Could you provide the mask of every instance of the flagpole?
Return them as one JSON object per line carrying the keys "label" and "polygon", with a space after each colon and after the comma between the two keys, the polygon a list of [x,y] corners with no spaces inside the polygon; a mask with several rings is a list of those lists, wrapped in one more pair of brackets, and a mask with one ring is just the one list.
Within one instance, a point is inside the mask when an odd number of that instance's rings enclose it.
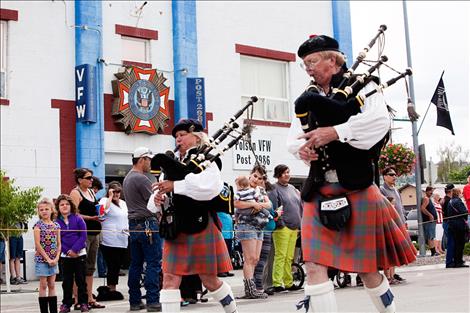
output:
{"label": "flagpole", "polygon": [[[421,170],[419,148],[417,130],[417,121],[411,121],[412,125],[412,129],[413,149],[416,156],[415,167],[416,193],[416,199],[417,207],[416,205],[418,220],[418,238],[419,252],[420,256],[426,256],[426,251],[425,244],[423,234],[424,234],[423,227],[423,221],[420,209],[422,199],[421,182]],[[403,7],[404,25],[406,44],[407,57],[408,67],[412,67],[411,53],[409,35],[408,20],[406,0],[402,0]],[[409,76],[410,92],[410,97],[412,101],[414,110],[415,108],[415,100],[414,91],[413,76]]]}
{"label": "flagpole", "polygon": [[[424,116],[418,129],[417,134],[418,136],[420,131],[420,130],[427,115],[429,109],[432,102],[431,100],[428,106]],[[444,72],[444,70],[443,70],[439,81],[438,82],[442,79]]]}

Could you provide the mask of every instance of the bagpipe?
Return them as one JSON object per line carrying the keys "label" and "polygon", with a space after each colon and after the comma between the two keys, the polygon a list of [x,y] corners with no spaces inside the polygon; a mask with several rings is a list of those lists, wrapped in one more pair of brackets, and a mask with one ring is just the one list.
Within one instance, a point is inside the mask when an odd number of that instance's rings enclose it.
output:
{"label": "bagpipe", "polygon": [[[189,152],[185,160],[180,161],[175,158],[175,153],[179,147],[176,147],[174,151],[169,151],[157,154],[151,159],[151,172],[159,178],[163,172],[166,180],[175,181],[183,180],[190,173],[198,174],[205,170],[212,162],[216,162],[221,170],[221,164],[220,157],[246,135],[251,131],[251,127],[246,126],[239,130],[239,124],[235,121],[257,101],[257,97],[253,96],[249,100],[244,107],[237,112],[211,137],[207,140],[203,142],[196,148]],[[233,188],[224,182],[224,186],[219,195],[213,199],[208,201],[195,201],[184,195],[170,194],[169,197],[168,205],[162,209],[162,216],[159,231],[161,237],[167,240],[172,240],[176,238],[179,233],[184,233],[191,234],[200,232],[206,228],[210,213],[215,220],[215,212],[225,212],[233,215]],[[234,138],[221,148],[218,147],[229,137]]]}
{"label": "bagpipe", "polygon": [[[379,52],[379,58],[365,73],[359,74],[354,73],[360,63],[366,63],[365,58],[367,53],[379,38],[383,40],[384,33],[387,28],[385,25],[381,25],[377,33],[366,47],[360,52],[352,66],[347,71],[344,65],[339,73],[333,76],[332,81],[336,81],[336,84],[332,84],[333,89],[330,95],[320,95],[320,89],[313,79],[303,93],[295,100],[295,110],[296,116],[300,121],[302,129],[306,133],[320,127],[334,126],[346,122],[350,117],[359,113],[367,98],[377,93],[394,84],[399,80],[413,74],[410,68],[401,73],[395,70],[399,75],[391,79],[384,83],[381,83],[378,77],[371,75],[389,60],[387,57]],[[311,190],[317,190],[324,182],[324,178],[325,174],[318,161],[312,161],[310,165],[310,172],[303,191],[303,198],[309,198],[311,194]],[[377,164],[380,151],[389,139],[389,133],[383,139],[370,149],[372,158],[375,164]],[[408,95],[408,114],[411,121],[415,120],[420,116],[414,111],[414,107]],[[365,94],[359,94],[359,91],[372,81],[376,83],[377,87],[373,90]],[[318,153],[324,153],[324,149],[320,147]],[[379,177],[376,170],[375,181]],[[386,66],[393,70],[391,66]]]}
{"label": "bagpipe", "polygon": [[[176,147],[173,153],[160,153],[155,155],[151,161],[151,171],[157,175],[163,171],[165,174],[165,180],[177,181],[182,180],[190,173],[200,173],[210,165],[213,161],[218,161],[223,154],[237,144],[243,137],[249,133],[251,127],[243,127],[241,131],[238,130],[240,126],[236,121],[248,108],[252,107],[254,103],[258,101],[257,96],[252,96],[245,106],[233,115],[220,129],[215,132],[213,136],[199,146],[196,151],[192,153],[191,157],[181,162],[175,159],[174,154],[180,147]],[[223,147],[219,148],[222,142],[229,137],[234,138]],[[234,132],[237,136],[232,136]],[[214,149],[216,153],[211,153]]]}

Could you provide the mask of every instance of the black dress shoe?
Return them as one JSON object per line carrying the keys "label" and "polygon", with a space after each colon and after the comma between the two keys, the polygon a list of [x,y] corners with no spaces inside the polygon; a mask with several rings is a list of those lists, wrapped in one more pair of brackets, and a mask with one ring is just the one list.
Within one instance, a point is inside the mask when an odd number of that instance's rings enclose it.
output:
{"label": "black dress shoe", "polygon": [[227,277],[232,277],[236,275],[234,273],[226,272]]}
{"label": "black dress shoe", "polygon": [[274,295],[274,288],[272,287],[265,289],[264,292],[269,295]]}
{"label": "black dress shoe", "polygon": [[450,264],[446,264],[446,268],[455,268],[455,264],[453,263],[448,263]]}
{"label": "black dress shoe", "polygon": [[278,293],[287,292],[287,291],[284,287],[280,286],[274,286],[273,289],[274,292]]}
{"label": "black dress shoe", "polygon": [[264,291],[265,293],[269,295],[273,295],[275,291],[274,292],[274,287],[268,287],[270,288],[266,288]]}
{"label": "black dress shoe", "polygon": [[407,280],[403,278],[399,275],[397,274],[394,274],[393,278],[399,281],[400,282],[404,282]]}
{"label": "black dress shoe", "polygon": [[297,286],[293,285],[291,287],[285,288],[286,290],[291,291],[296,291],[302,289]]}
{"label": "black dress shoe", "polygon": [[226,272],[224,273],[218,273],[217,276],[220,277],[227,277],[228,276]]}
{"label": "black dress shoe", "polygon": [[455,265],[455,268],[467,268],[470,266],[465,264],[465,263],[462,263]]}

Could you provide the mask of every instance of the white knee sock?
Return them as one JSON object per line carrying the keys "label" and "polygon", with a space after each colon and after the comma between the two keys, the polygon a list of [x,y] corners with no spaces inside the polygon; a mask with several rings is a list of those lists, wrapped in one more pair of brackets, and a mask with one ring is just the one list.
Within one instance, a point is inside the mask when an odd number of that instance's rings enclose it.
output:
{"label": "white knee sock", "polygon": [[231,287],[225,282],[223,282],[221,287],[218,289],[210,293],[210,294],[213,298],[221,303],[225,312],[228,313],[237,313],[237,309],[235,299],[232,292]]}
{"label": "white knee sock", "polygon": [[335,297],[334,292],[334,286],[331,280],[329,280],[323,283],[314,285],[306,285],[305,290],[305,295],[310,298],[309,304],[311,312],[337,312],[337,306]]}
{"label": "white knee sock", "polygon": [[181,294],[179,289],[164,289],[160,290],[160,302],[162,306],[162,312],[165,313],[179,313],[180,311]]}
{"label": "white knee sock", "polygon": [[389,283],[387,278],[383,275],[382,281],[380,285],[374,288],[368,288],[365,286],[367,292],[371,298],[373,303],[377,309],[381,313],[395,313],[396,308],[394,301],[394,297],[390,289]]}

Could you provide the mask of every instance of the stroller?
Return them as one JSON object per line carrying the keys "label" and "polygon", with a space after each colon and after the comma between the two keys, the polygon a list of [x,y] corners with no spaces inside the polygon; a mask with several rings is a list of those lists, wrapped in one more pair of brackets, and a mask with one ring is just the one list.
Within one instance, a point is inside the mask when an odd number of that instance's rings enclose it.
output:
{"label": "stroller", "polygon": [[232,264],[234,269],[242,269],[244,264],[243,253],[241,243],[236,237],[236,235],[234,236],[232,244],[233,244],[232,251],[232,257],[231,255],[232,260]]}

